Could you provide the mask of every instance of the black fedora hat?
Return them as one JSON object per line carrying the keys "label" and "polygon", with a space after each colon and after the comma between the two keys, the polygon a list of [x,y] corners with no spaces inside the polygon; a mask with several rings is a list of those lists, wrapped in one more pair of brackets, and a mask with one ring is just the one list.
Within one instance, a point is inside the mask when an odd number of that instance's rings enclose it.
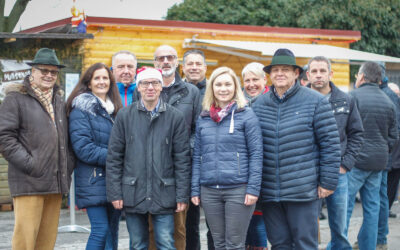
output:
{"label": "black fedora hat", "polygon": [[46,48],[42,48],[38,50],[35,56],[33,61],[28,63],[27,64],[31,66],[38,65],[53,65],[58,67],[59,68],[64,68],[65,66],[66,65],[61,65],[58,59],[54,50],[52,49]]}
{"label": "black fedora hat", "polygon": [[279,65],[289,65],[294,66],[294,67],[299,69],[299,73],[300,75],[303,71],[303,68],[299,66],[296,64],[296,60],[294,55],[293,52],[288,49],[284,48],[280,48],[275,52],[270,65],[264,67],[263,70],[267,73],[269,74],[272,66]]}

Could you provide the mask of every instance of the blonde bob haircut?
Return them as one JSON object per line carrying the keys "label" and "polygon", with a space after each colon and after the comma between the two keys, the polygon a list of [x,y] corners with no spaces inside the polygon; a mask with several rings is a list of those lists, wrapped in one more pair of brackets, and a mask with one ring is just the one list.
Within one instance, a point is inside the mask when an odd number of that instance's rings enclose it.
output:
{"label": "blonde bob haircut", "polygon": [[238,78],[232,69],[231,69],[227,67],[219,67],[212,72],[210,79],[207,83],[204,97],[202,105],[203,109],[204,110],[209,111],[212,104],[215,103],[217,106],[217,101],[214,94],[213,89],[213,85],[217,77],[221,75],[226,74],[230,75],[234,83],[235,87],[235,92],[233,98],[234,99],[236,103],[238,108],[242,108],[246,106],[247,102],[245,98]]}

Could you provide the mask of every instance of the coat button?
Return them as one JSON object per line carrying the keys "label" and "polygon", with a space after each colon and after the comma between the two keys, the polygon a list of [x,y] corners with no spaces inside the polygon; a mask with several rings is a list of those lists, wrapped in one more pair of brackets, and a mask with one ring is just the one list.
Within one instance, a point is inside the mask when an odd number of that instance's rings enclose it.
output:
{"label": "coat button", "polygon": [[149,197],[145,199],[150,200],[152,199]]}

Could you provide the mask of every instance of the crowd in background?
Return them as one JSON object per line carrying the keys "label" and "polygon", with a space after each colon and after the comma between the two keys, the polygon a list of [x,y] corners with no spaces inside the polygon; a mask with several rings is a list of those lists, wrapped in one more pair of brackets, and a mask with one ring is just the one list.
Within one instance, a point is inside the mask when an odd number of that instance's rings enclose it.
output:
{"label": "crowd in background", "polygon": [[[190,49],[183,56],[182,69],[185,79],[177,71],[179,64],[177,51],[169,45],[161,45],[154,53],[154,67],[137,68],[137,58],[131,51],[120,51],[113,54],[111,67],[99,62],[87,68],[64,104],[63,93],[56,84],[62,67],[54,50],[46,48],[38,50],[31,64],[32,70],[22,83],[11,84],[5,90],[6,96],[0,107],[0,151],[9,163],[8,179],[14,206],[15,222],[12,249],[53,249],[56,239],[62,196],[68,193],[73,170],[75,174],[76,202],[79,209],[86,209],[91,227],[86,249],[117,249],[119,221],[123,215],[128,229],[131,249],[159,249],[200,250],[200,206],[204,212],[208,230],[207,237],[208,249],[267,249],[269,240],[272,249],[318,249],[318,221],[322,199],[326,200],[331,239],[326,249],[387,249],[388,220],[400,178],[399,138],[400,124],[400,102],[398,85],[388,82],[382,62],[365,62],[360,66],[353,91],[345,93],[332,82],[333,72],[330,60],[323,56],[312,57],[305,67],[297,66],[295,56],[288,48],[277,49],[269,65],[252,62],[244,67],[241,74],[243,85],[233,70],[227,67],[219,67],[206,79],[207,64],[204,52]],[[349,243],[347,234],[357,192],[363,206],[363,221],[356,242]],[[272,83],[267,85],[267,75]]]}

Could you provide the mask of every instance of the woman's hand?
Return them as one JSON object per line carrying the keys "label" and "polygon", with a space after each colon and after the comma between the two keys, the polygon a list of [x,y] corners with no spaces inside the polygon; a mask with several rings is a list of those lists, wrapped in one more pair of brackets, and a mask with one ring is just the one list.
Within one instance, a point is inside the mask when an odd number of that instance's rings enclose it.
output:
{"label": "woman's hand", "polygon": [[192,203],[197,206],[200,204],[200,198],[197,196],[195,196],[191,198]]}
{"label": "woman's hand", "polygon": [[[258,197],[250,194],[246,194],[245,199],[244,205],[245,204],[247,206],[248,206],[252,205],[256,203],[258,199]],[[193,201],[193,198],[192,199]]]}

